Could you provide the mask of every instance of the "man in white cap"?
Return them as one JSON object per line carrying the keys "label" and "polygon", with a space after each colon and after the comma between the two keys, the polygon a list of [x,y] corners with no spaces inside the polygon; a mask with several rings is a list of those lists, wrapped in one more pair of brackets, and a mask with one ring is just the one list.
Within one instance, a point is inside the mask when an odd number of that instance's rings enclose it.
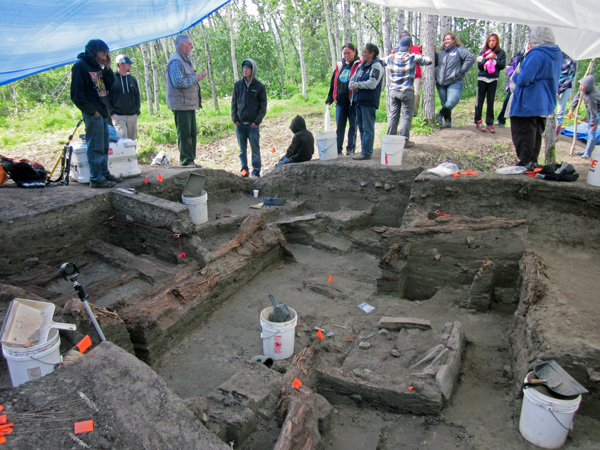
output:
{"label": "man in white cap", "polygon": [[141,112],[140,111],[141,104],[139,87],[137,81],[130,71],[133,61],[125,55],[121,54],[116,57],[118,68],[115,74],[115,81],[110,89],[111,111],[111,116],[115,129],[122,132],[122,138],[127,138],[135,140],[137,136],[137,119]]}

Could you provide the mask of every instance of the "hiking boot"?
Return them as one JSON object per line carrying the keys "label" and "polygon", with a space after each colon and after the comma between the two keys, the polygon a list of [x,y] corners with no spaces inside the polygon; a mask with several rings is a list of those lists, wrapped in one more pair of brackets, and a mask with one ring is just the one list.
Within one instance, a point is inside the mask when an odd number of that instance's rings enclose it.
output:
{"label": "hiking boot", "polygon": [[490,126],[487,126],[488,131],[493,134],[495,133],[495,130],[493,125],[488,125]]}
{"label": "hiking boot", "polygon": [[109,173],[110,174],[104,174],[104,178],[109,181],[116,183],[122,183],[123,181],[123,179],[119,177],[115,177],[115,176]]}
{"label": "hiking boot", "polygon": [[484,132],[486,131],[486,127],[482,122],[482,120],[479,120],[476,124],[477,129],[480,131]]}
{"label": "hiking boot", "polygon": [[445,121],[441,126],[440,124],[440,129],[451,128],[451,121]]}
{"label": "hiking boot", "polygon": [[404,147],[405,148],[411,148],[415,146],[416,145],[413,141],[407,140],[406,141]]}
{"label": "hiking boot", "polygon": [[438,126],[442,127],[443,119],[441,112],[441,111],[436,114],[436,121],[438,124]]}
{"label": "hiking boot", "polygon": [[90,181],[90,188],[100,188],[102,189],[107,188],[111,188],[115,186],[116,186],[116,182],[111,181],[107,180],[102,180],[98,181]]}
{"label": "hiking boot", "polygon": [[355,160],[369,160],[372,158],[369,156],[367,156],[360,154],[356,156],[353,156],[352,159]]}

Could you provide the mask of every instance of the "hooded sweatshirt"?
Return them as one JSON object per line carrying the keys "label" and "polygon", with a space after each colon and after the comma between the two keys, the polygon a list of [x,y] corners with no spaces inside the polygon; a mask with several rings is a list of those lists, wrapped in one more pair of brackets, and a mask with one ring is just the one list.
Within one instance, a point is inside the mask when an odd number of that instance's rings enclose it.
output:
{"label": "hooded sweatshirt", "polygon": [[115,81],[110,90],[111,114],[126,115],[140,115],[141,102],[139,89],[137,81],[134,76],[129,74],[124,76],[115,71]]}
{"label": "hooded sweatshirt", "polygon": [[307,130],[305,120],[303,117],[298,115],[292,121],[290,128],[294,135],[291,143],[286,153],[286,155],[292,162],[297,163],[311,160],[314,153],[314,138],[312,133]]}
{"label": "hooded sweatshirt", "polygon": [[[597,89],[595,85],[595,77],[592,75],[587,75],[579,81],[580,85],[584,87],[583,97],[589,117],[588,125],[595,125],[597,122],[597,114],[600,109],[600,90]],[[577,106],[581,97],[582,91],[580,89],[573,100],[570,110],[574,110]]]}
{"label": "hooded sweatshirt", "polygon": [[257,68],[256,63],[253,59],[248,58],[242,62],[242,66],[250,64],[252,68],[252,73],[249,83],[244,77],[235,83],[232,95],[231,110],[232,121],[247,124],[253,124],[260,125],[266,114],[267,108],[267,100],[266,89],[263,83],[256,79]]}
{"label": "hooded sweatshirt", "polygon": [[530,38],[533,48],[525,54],[520,64],[520,71],[516,71],[513,75],[512,80],[516,85],[510,110],[510,115],[520,117],[536,117],[549,115],[554,112],[558,88],[558,82],[561,70],[563,57],[560,49],[554,42],[554,37],[549,27],[533,27]]}
{"label": "hooded sweatshirt", "polygon": [[93,116],[97,110],[104,118],[108,118],[110,114],[109,97],[109,87],[113,85],[114,81],[114,75],[111,69],[101,67],[96,63],[94,54],[87,44],[84,52],[77,56],[78,60],[73,66],[72,70],[71,93],[71,99],[76,106],[84,113]]}

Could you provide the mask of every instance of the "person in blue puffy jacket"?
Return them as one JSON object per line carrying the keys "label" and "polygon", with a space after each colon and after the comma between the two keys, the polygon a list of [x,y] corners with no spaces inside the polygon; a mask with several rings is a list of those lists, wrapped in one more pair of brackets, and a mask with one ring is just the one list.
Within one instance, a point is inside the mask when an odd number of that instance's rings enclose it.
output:
{"label": "person in blue puffy jacket", "polygon": [[546,124],[546,116],[553,114],[556,104],[559,78],[563,59],[561,50],[554,42],[554,35],[551,27],[541,27],[537,26],[532,28],[528,44],[528,49],[512,79],[515,86],[510,112],[512,138],[518,159],[517,165],[531,167],[536,166],[541,147],[542,137]]}

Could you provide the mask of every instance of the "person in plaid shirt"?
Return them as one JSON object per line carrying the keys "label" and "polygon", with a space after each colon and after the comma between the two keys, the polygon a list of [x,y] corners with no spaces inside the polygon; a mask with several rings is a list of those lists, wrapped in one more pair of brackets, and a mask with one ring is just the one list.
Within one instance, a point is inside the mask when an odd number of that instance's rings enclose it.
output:
{"label": "person in plaid shirt", "polygon": [[414,100],[415,96],[414,85],[416,65],[431,65],[433,62],[431,58],[415,53],[410,53],[412,46],[412,40],[410,36],[404,36],[401,40],[396,52],[384,58],[383,61],[387,64],[390,71],[391,81],[389,89],[389,101],[388,124],[387,135],[396,135],[398,132],[398,125],[400,122],[400,135],[406,137],[405,148],[413,147],[415,144],[409,140],[410,132],[414,110]]}

